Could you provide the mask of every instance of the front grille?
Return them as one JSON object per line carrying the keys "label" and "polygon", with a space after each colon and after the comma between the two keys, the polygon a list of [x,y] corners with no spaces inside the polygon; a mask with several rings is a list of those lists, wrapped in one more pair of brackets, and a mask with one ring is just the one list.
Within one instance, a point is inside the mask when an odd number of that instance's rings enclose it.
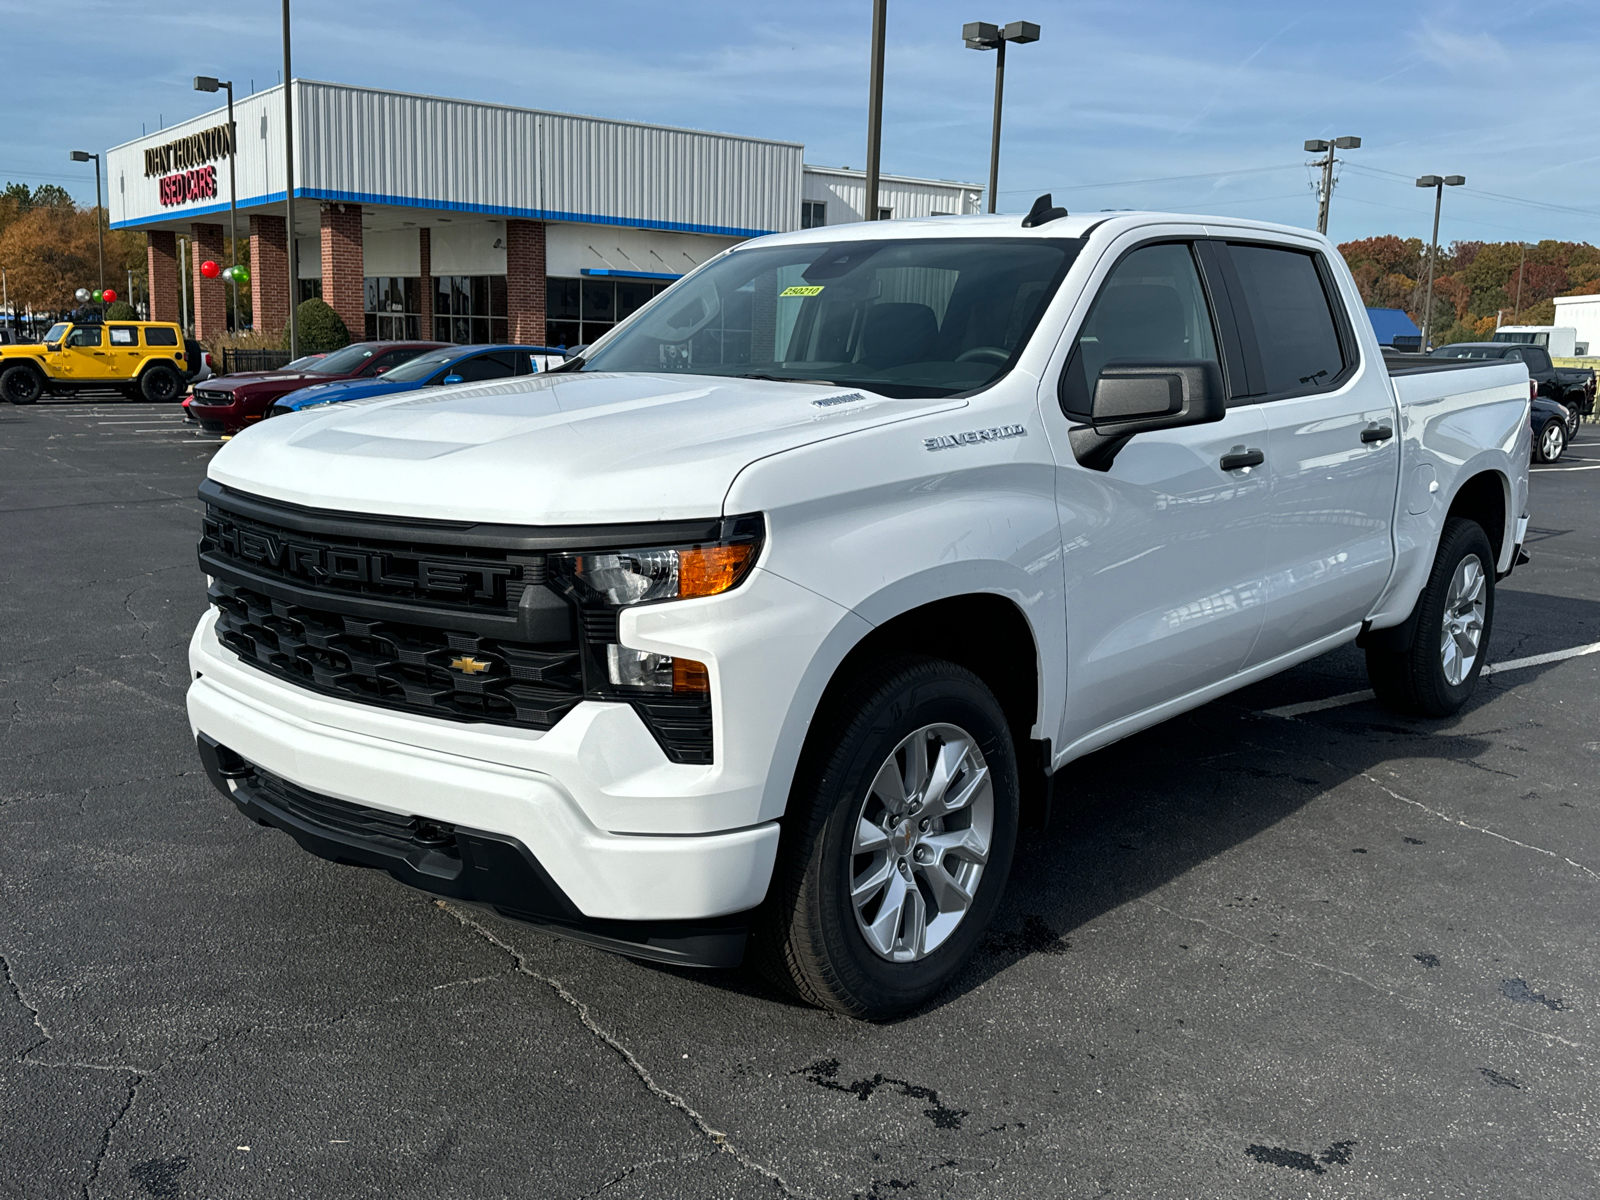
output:
{"label": "front grille", "polygon": [[484,721],[541,729],[549,729],[583,697],[579,652],[577,645],[532,646],[420,625],[355,618],[332,609],[288,603],[257,590],[232,584],[218,578],[208,596],[219,611],[217,637],[246,662],[286,680],[328,695],[450,719]]}
{"label": "front grille", "polygon": [[673,763],[712,763],[712,710],[708,696],[646,695],[609,686],[604,647],[617,639],[617,612],[576,606],[560,581],[548,577],[546,548],[573,549],[595,544],[641,544],[650,531],[614,528],[579,533],[324,513],[237,494],[207,480],[200,492],[207,504],[199,548],[200,566],[213,580],[207,597],[218,612],[215,636],[247,665],[323,695],[439,718],[548,730],[585,697],[630,703]]}

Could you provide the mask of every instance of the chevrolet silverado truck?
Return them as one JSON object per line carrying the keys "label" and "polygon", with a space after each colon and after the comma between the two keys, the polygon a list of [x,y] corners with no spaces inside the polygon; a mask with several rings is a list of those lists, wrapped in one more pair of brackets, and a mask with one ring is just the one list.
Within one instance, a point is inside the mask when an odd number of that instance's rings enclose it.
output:
{"label": "chevrolet silverado truck", "polygon": [[45,394],[70,394],[83,389],[117,389],[132,398],[140,397],[153,402],[177,401],[186,388],[186,345],[181,330],[175,323],[128,321],[103,322],[97,319],[56,323],[39,343],[0,346],[0,395],[14,405],[32,404]]}
{"label": "chevrolet silverado truck", "polygon": [[706,263],[576,357],[549,373],[314,408],[253,426],[210,460],[199,554],[210,603],[191,640],[188,714],[207,775],[241,812],[327,859],[381,869],[414,887],[631,955],[690,966],[753,964],[803,1000],[878,1019],[922,1004],[963,967],[1000,902],[1019,835],[1072,795],[1074,761],[1161,721],[1354,640],[1385,705],[1438,718],[1466,703],[1489,652],[1497,582],[1518,563],[1528,521],[1529,383],[1522,363],[1435,360],[1386,366],[1348,269],[1327,239],[1301,230],[1227,218],[1132,213],[1073,217],[1042,200],[1027,217],[969,216],[830,227],[751,240]]}

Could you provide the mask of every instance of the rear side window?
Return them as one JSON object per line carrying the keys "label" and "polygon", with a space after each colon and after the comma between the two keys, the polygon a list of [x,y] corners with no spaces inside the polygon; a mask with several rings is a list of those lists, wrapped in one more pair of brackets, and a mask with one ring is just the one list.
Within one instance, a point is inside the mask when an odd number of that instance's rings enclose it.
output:
{"label": "rear side window", "polygon": [[1262,376],[1258,392],[1269,395],[1314,389],[1328,383],[1343,370],[1345,363],[1335,320],[1313,254],[1298,251],[1251,245],[1231,245],[1230,252],[1259,349]]}
{"label": "rear side window", "polygon": [[1524,360],[1531,369],[1541,371],[1547,371],[1552,369],[1552,364],[1546,349],[1534,347],[1528,347],[1523,350],[1522,355]]}
{"label": "rear side window", "polygon": [[170,328],[154,327],[147,327],[145,331],[145,345],[150,346],[174,346],[178,344],[176,331]]}
{"label": "rear side window", "polygon": [[109,331],[109,343],[113,346],[137,346],[137,328],[132,326],[110,326]]}
{"label": "rear side window", "polygon": [[515,374],[515,367],[509,354],[483,354],[456,364],[451,373],[460,376],[463,382],[475,382],[510,377]]}

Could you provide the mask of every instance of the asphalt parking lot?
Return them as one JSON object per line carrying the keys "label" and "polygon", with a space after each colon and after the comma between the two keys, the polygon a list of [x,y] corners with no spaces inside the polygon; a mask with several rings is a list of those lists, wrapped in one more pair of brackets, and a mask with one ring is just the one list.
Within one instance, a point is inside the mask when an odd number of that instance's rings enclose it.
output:
{"label": "asphalt parking lot", "polygon": [[[175,407],[48,401],[0,414],[0,1197],[39,1197],[1175,1197],[1588,1197],[1600,1192],[1600,797],[1600,654],[1513,667],[1486,678],[1466,711],[1444,723],[1401,720],[1358,696],[1366,681],[1354,649],[1334,654],[1098,753],[1070,767],[1069,810],[1022,846],[1007,903],[975,966],[935,1005],[890,1025],[863,1025],[789,1003],[746,974],[695,974],[623,960],[412,892],[382,875],[329,865],[237,815],[200,773],[184,716],[185,646],[204,599],[194,559],[200,477],[216,444],[187,434]],[[1529,563],[1501,587],[1490,657],[1500,665],[1600,641],[1600,436],[1588,426],[1562,464],[1534,472]]]}

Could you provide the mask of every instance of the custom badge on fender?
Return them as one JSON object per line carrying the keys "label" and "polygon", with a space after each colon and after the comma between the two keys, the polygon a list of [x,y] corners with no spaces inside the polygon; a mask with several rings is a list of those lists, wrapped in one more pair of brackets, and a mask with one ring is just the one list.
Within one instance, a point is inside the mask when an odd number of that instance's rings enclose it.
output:
{"label": "custom badge on fender", "polygon": [[924,439],[924,448],[929,451],[938,451],[958,447],[1027,436],[1027,428],[1019,423],[947,435],[941,435]]}

